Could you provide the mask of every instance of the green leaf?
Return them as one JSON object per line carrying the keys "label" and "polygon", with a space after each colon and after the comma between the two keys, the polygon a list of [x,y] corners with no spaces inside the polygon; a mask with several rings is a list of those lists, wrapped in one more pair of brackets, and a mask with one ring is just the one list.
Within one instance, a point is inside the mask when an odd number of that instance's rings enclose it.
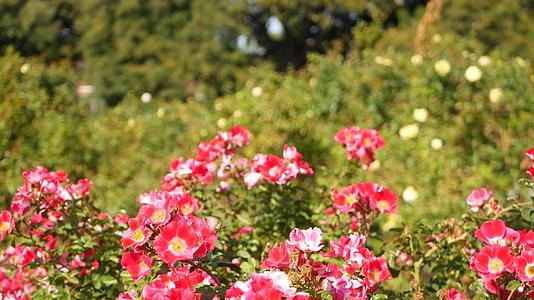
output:
{"label": "green leaf", "polygon": [[105,275],[101,277],[101,280],[104,285],[109,286],[117,283],[117,279],[109,275]]}
{"label": "green leaf", "polygon": [[517,290],[520,286],[521,284],[520,282],[516,280],[513,280],[509,282],[506,288],[509,291],[513,291]]}
{"label": "green leaf", "polygon": [[70,277],[68,281],[73,284],[79,284],[79,281],[78,277],[74,276]]}

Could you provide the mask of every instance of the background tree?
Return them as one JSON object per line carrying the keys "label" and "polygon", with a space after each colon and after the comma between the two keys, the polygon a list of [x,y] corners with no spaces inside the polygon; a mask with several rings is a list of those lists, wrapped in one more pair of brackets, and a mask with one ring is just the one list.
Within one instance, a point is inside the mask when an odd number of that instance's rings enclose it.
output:
{"label": "background tree", "polygon": [[64,58],[71,60],[75,60],[79,58],[79,54],[77,45],[78,39],[78,33],[74,30],[73,24],[79,13],[77,1],[67,0],[54,0],[50,1],[32,0],[27,1],[7,0],[2,0],[0,3],[0,51],[8,45],[12,46],[24,56],[40,55],[48,62]]}
{"label": "background tree", "polygon": [[233,91],[251,60],[236,48],[234,38],[240,29],[236,20],[232,18],[231,5],[217,1],[174,1],[162,0],[146,2],[142,1],[129,0],[127,1],[85,1],[81,3],[81,16],[77,23],[77,28],[83,32],[80,44],[84,59],[84,68],[87,81],[96,85],[98,94],[105,98],[109,104],[117,104],[128,91],[139,95],[145,92],[156,94],[167,99],[186,99],[193,96],[196,100],[202,100]]}

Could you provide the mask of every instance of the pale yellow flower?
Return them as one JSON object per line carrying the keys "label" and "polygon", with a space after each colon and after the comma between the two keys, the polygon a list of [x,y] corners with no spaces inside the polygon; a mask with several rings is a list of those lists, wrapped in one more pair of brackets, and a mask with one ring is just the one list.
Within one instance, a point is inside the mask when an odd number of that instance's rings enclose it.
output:
{"label": "pale yellow flower", "polygon": [[413,65],[420,65],[423,61],[423,59],[422,55],[418,54],[416,54],[412,56],[410,60]]}
{"label": "pale yellow flower", "polygon": [[152,95],[150,93],[146,92],[141,95],[141,100],[143,103],[147,103],[151,102],[152,98]]}
{"label": "pale yellow flower", "polygon": [[443,140],[439,138],[435,138],[433,139],[432,139],[431,143],[431,147],[435,150],[440,150],[443,146]]}
{"label": "pale yellow flower", "polygon": [[489,96],[490,102],[495,104],[499,103],[502,99],[503,97],[503,93],[502,89],[498,88],[494,88],[489,91]]}
{"label": "pale yellow flower", "polygon": [[405,202],[412,203],[416,201],[418,197],[418,193],[413,186],[409,186],[403,191],[402,196],[402,197]]}
{"label": "pale yellow flower", "polygon": [[156,113],[156,114],[158,118],[162,118],[165,114],[165,109],[163,108],[158,108],[158,109]]}
{"label": "pale yellow flower", "polygon": [[25,74],[28,70],[29,72],[30,66],[28,63],[25,63],[20,67],[20,72],[23,74]]}
{"label": "pale yellow flower", "polygon": [[475,82],[481,79],[482,77],[482,71],[476,66],[471,66],[467,68],[465,72],[465,78],[470,82]]}
{"label": "pale yellow flower", "polygon": [[413,115],[414,120],[415,120],[422,123],[426,122],[428,117],[428,111],[424,108],[419,108],[414,110]]}
{"label": "pale yellow flower", "polygon": [[437,73],[441,76],[446,76],[451,70],[451,64],[446,60],[441,59],[443,60],[439,60],[434,64],[434,68]]}
{"label": "pale yellow flower", "polygon": [[418,135],[419,130],[418,125],[414,124],[409,124],[411,125],[402,126],[404,127],[400,128],[399,133],[400,137],[404,140],[408,140],[414,138]]}
{"label": "pale yellow flower", "polygon": [[492,61],[490,57],[486,56],[481,56],[478,60],[478,64],[483,67],[485,67],[491,65]]}
{"label": "pale yellow flower", "polygon": [[218,127],[222,129],[226,124],[226,120],[225,118],[222,118],[218,119],[216,123]]}
{"label": "pale yellow flower", "polygon": [[258,97],[262,96],[263,92],[263,89],[260,87],[257,86],[253,88],[251,92],[253,97]]}

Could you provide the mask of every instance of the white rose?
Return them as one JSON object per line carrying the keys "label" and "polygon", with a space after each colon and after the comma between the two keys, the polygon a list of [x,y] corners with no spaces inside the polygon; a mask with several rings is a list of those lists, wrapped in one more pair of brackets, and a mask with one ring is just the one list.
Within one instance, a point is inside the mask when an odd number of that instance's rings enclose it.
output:
{"label": "white rose", "polygon": [[376,56],[374,60],[376,64],[387,66],[391,66],[393,64],[393,60],[379,56]]}
{"label": "white rose", "polygon": [[410,203],[412,203],[416,201],[418,197],[418,194],[414,187],[410,186],[409,186],[403,191],[402,196],[404,201]]}
{"label": "white rose", "polygon": [[411,56],[411,63],[414,65],[419,65],[423,62],[423,58],[422,55],[418,54]]}
{"label": "white rose", "polygon": [[399,133],[400,137],[404,140],[406,140],[414,138],[418,135],[419,129],[417,125],[415,124],[409,124],[411,125],[402,126],[404,127],[400,128]]}
{"label": "white rose", "polygon": [[518,65],[522,67],[525,67],[527,64],[525,60],[521,57],[516,57],[515,60]]}
{"label": "white rose", "polygon": [[413,115],[414,120],[415,120],[422,123],[426,122],[428,117],[428,111],[424,108],[419,108],[414,110]]}
{"label": "white rose", "polygon": [[242,115],[242,111],[238,110],[237,110],[233,112],[233,117],[236,118],[240,118]]}
{"label": "white rose", "polygon": [[451,70],[451,64],[446,60],[441,59],[443,60],[439,60],[434,64],[434,68],[437,73],[441,76],[446,76]]}
{"label": "white rose", "polygon": [[285,31],[283,23],[275,16],[270,16],[272,17],[269,17],[266,23],[267,35],[274,41],[280,41],[284,39],[285,35]]}
{"label": "white rose", "polygon": [[222,118],[218,119],[216,123],[219,128],[223,128],[226,124],[226,120],[225,118]]}
{"label": "white rose", "polygon": [[432,139],[431,143],[431,147],[435,150],[440,150],[443,146],[443,140],[439,138],[435,138],[433,139]]}
{"label": "white rose", "polygon": [[143,103],[147,103],[151,102],[152,98],[152,95],[150,93],[146,92],[141,95],[141,100]]}
{"label": "white rose", "polygon": [[25,63],[20,67],[20,72],[23,74],[25,74],[28,70],[29,72],[30,66],[28,63]]}
{"label": "white rose", "polygon": [[257,86],[258,87],[254,87],[251,92],[253,97],[259,97],[263,94],[263,90],[262,88]]}
{"label": "white rose", "polygon": [[481,56],[478,60],[478,64],[483,67],[488,66],[492,63],[492,61],[490,57],[486,56]]}
{"label": "white rose", "polygon": [[481,79],[482,75],[482,71],[476,66],[471,66],[467,68],[465,72],[465,78],[470,82],[475,82]]}
{"label": "white rose", "polygon": [[501,101],[503,97],[503,93],[502,89],[498,88],[494,88],[490,90],[489,95],[490,102],[495,104],[500,102]]}
{"label": "white rose", "polygon": [[157,117],[160,118],[164,117],[165,113],[165,109],[163,108],[158,108],[158,109],[156,113]]}

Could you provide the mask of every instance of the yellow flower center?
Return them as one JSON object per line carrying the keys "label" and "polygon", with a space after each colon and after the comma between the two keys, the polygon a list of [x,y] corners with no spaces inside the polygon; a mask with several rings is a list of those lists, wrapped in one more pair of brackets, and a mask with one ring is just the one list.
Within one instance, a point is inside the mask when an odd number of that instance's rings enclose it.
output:
{"label": "yellow flower center", "polygon": [[534,264],[528,264],[525,269],[525,273],[526,273],[528,277],[534,277]]}
{"label": "yellow flower center", "polygon": [[137,242],[139,242],[143,240],[145,236],[144,236],[143,232],[139,229],[137,229],[137,231],[136,229],[132,235],[132,239]]}
{"label": "yellow flower center", "polygon": [[179,238],[174,238],[170,243],[170,247],[175,253],[179,253],[183,252],[185,248],[185,244],[183,240]]}
{"label": "yellow flower center", "polygon": [[379,201],[378,203],[377,201],[377,206],[380,211],[384,211],[388,209],[389,208],[389,204],[385,201]]}
{"label": "yellow flower center", "polygon": [[152,218],[154,222],[163,222],[165,219],[165,211],[163,210],[158,210],[153,213]]}
{"label": "yellow flower center", "polygon": [[346,199],[346,203],[350,206],[354,204],[356,201],[356,200],[353,194],[350,194]]}
{"label": "yellow flower center", "polygon": [[380,275],[378,271],[376,270],[372,270],[369,275],[370,279],[375,282],[378,282],[380,278]]}
{"label": "yellow flower center", "polygon": [[143,270],[143,272],[149,269],[149,266],[143,261],[141,261],[139,265],[142,272]]}
{"label": "yellow flower center", "polygon": [[8,231],[10,228],[10,223],[8,222],[1,222],[0,225],[0,231]]}
{"label": "yellow flower center", "polygon": [[367,148],[371,146],[372,142],[371,144],[371,139],[367,137],[365,138],[364,138],[362,142],[363,142],[363,146]]}
{"label": "yellow flower center", "polygon": [[186,215],[190,213],[191,211],[191,206],[187,204],[183,206],[182,209],[182,213]]}
{"label": "yellow flower center", "polygon": [[494,238],[489,240],[489,243],[493,245],[497,245],[506,246],[506,240],[499,238]]}
{"label": "yellow flower center", "polygon": [[495,273],[500,272],[503,268],[504,267],[502,262],[500,259],[496,258],[492,259],[491,259],[488,265],[489,270],[493,273]]}

